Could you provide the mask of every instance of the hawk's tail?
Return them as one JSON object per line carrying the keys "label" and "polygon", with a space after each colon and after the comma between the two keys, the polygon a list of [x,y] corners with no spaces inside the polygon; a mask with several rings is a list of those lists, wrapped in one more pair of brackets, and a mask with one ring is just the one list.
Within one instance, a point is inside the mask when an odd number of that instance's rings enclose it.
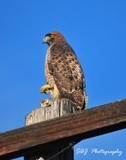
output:
{"label": "hawk's tail", "polygon": [[87,102],[88,99],[86,94],[79,91],[75,91],[74,90],[73,94],[72,98],[73,97],[72,101],[74,101],[77,105],[77,109],[80,110],[84,110],[86,106]]}

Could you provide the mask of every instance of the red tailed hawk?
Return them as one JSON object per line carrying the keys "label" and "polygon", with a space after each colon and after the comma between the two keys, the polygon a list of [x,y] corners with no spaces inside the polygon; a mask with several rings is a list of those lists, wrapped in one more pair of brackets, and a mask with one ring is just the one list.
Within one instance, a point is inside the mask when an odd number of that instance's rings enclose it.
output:
{"label": "red tailed hawk", "polygon": [[82,68],[78,60],[74,51],[68,43],[62,34],[58,32],[51,32],[47,34],[46,34],[43,40],[43,43],[47,43],[49,47],[48,47],[46,55],[45,69],[45,73],[47,84],[41,87],[40,92],[49,93],[51,94],[53,98],[65,98],[69,99],[74,102],[77,106],[77,108],[81,110],[85,108],[86,99],[85,84],[84,74],[83,73]]}

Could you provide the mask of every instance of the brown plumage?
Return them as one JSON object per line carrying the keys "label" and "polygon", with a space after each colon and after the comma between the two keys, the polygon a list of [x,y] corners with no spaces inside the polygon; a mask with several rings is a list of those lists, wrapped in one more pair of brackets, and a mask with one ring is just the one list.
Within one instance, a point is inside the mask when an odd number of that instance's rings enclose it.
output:
{"label": "brown plumage", "polygon": [[68,43],[61,33],[57,32],[53,32],[46,34],[43,40],[43,42],[48,44],[49,48],[48,46],[46,57],[45,70],[46,80],[48,85],[51,86],[50,92],[54,98],[65,98],[69,99],[75,103],[76,103],[78,109],[84,109],[85,105],[85,99],[86,95],[85,90],[85,81],[83,72],[80,64],[76,56],[74,51]]}

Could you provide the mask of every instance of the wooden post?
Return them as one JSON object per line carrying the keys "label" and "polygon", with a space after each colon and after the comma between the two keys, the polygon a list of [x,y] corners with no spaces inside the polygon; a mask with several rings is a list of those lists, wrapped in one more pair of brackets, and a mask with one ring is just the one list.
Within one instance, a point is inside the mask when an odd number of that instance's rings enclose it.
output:
{"label": "wooden post", "polygon": [[[40,103],[40,108],[34,110],[29,114],[26,117],[26,124],[27,126],[32,124],[40,122],[50,120],[48,119],[53,119],[58,117],[67,115],[71,113],[75,113],[76,112],[76,108],[75,104],[71,101],[67,99],[45,99],[47,100],[42,100]],[[55,144],[55,146],[48,146],[48,147],[42,154],[41,151],[34,153],[35,154],[25,156],[24,160],[73,160],[73,150],[72,145],[68,142],[62,142],[62,144],[60,143]]]}

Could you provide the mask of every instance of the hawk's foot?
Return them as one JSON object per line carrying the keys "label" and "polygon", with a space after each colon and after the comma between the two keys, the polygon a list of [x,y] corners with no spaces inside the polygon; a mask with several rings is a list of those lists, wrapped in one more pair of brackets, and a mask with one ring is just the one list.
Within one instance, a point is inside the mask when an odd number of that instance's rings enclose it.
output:
{"label": "hawk's foot", "polygon": [[42,93],[49,94],[52,89],[53,91],[53,87],[51,87],[51,86],[47,84],[43,86],[40,88],[40,93]]}

